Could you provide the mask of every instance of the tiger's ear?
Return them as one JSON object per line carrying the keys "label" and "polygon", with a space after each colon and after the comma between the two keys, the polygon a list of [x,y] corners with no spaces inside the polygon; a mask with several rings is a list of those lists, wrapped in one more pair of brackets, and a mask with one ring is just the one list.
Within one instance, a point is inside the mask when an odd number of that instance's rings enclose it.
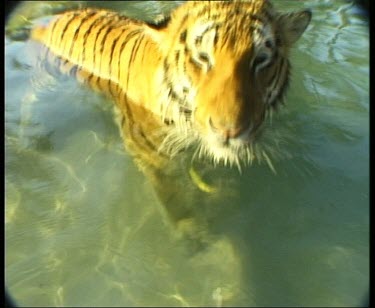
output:
{"label": "tiger's ear", "polygon": [[171,17],[170,15],[158,14],[153,21],[146,22],[148,25],[150,27],[158,30],[167,27],[171,19]]}
{"label": "tiger's ear", "polygon": [[306,29],[311,19],[312,14],[310,10],[302,10],[304,11],[292,12],[293,13],[280,14],[277,22],[278,29],[281,29],[281,34],[285,43],[290,46],[296,42],[301,36]]}
{"label": "tiger's ear", "polygon": [[167,40],[167,29],[171,19],[171,15],[158,15],[153,21],[147,22],[146,21],[147,28],[145,32],[149,37],[150,39],[161,47],[165,45],[165,41]]}

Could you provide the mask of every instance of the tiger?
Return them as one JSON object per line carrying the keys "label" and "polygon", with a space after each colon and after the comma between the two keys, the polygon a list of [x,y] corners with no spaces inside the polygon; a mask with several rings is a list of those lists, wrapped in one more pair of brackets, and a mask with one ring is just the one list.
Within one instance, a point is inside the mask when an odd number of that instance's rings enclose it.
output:
{"label": "tiger", "polygon": [[114,98],[121,117],[120,123],[126,144],[148,164],[156,166],[161,165],[178,153],[188,148],[194,148],[194,156],[209,158],[214,164],[235,165],[239,168],[256,158],[252,145],[261,138],[262,129],[267,113],[282,103],[289,84],[291,65],[289,59],[290,49],[301,36],[310,22],[312,13],[308,9],[295,12],[281,13],[276,11],[270,1],[266,0],[232,1],[188,1],[177,7],[168,15],[156,22],[147,22],[130,18],[109,10],[87,8],[69,11],[59,15],[46,25],[36,26],[31,33],[31,38],[41,43],[58,59],[62,70],[94,89]]}
{"label": "tiger", "polygon": [[[183,235],[201,242],[206,240],[205,218],[201,214],[204,200],[222,199],[222,189],[205,181],[199,171],[191,165],[195,159],[208,160],[215,169],[218,165],[242,167],[261,157],[254,146],[261,141],[266,115],[282,104],[289,82],[291,67],[289,59],[290,49],[305,31],[310,22],[312,14],[310,10],[282,13],[276,11],[270,1],[266,0],[233,1],[187,1],[156,21],[147,22],[130,18],[113,11],[90,8],[69,11],[56,16],[48,23],[35,26],[31,32],[31,39],[46,48],[41,58],[54,65],[63,73],[74,77],[91,88],[110,97],[115,103],[121,133],[127,150],[152,184],[163,206],[168,220]],[[188,154],[188,161],[175,159]]]}

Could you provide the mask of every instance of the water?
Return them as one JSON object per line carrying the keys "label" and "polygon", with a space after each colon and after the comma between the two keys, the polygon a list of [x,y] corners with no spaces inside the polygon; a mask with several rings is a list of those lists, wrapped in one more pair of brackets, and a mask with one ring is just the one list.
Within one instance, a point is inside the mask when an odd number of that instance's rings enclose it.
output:
{"label": "water", "polygon": [[[360,306],[367,300],[369,282],[369,31],[366,19],[350,1],[306,1],[274,1],[277,7],[286,10],[309,7],[313,10],[313,22],[292,53],[293,75],[286,106],[272,118],[273,132],[283,134],[288,142],[282,145],[280,158],[272,161],[276,174],[265,164],[256,164],[239,174],[237,170],[200,166],[201,176],[219,190],[210,194],[201,194],[194,205],[194,214],[207,224],[208,240],[205,247],[197,249],[188,239],[179,239],[163,215],[163,207],[150,182],[138,169],[131,156],[124,151],[122,141],[114,122],[110,101],[77,85],[75,81],[63,78],[49,81],[33,67],[32,46],[5,38],[5,193],[6,285],[17,304],[29,306],[274,306]],[[150,3],[137,2],[104,4],[136,17],[152,18],[176,4],[154,1]],[[32,12],[30,19],[48,15],[59,6],[63,8],[73,3],[58,2],[54,5],[31,2],[19,15]],[[184,184],[179,200],[189,200],[194,184]],[[35,74],[40,77],[37,85],[29,83]],[[80,1],[77,5],[93,5]]]}

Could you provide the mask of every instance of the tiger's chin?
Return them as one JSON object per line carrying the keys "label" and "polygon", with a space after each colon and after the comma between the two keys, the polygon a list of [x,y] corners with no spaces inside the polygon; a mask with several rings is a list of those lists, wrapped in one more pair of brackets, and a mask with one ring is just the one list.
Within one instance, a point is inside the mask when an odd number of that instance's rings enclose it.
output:
{"label": "tiger's chin", "polygon": [[253,145],[254,139],[250,138],[244,139],[234,139],[224,140],[220,138],[213,134],[201,139],[200,145],[198,149],[198,157],[204,156],[213,161],[214,165],[220,165],[237,167],[241,172],[242,166],[246,165],[251,164],[255,157],[253,151]]}
{"label": "tiger's chin", "polygon": [[260,163],[265,161],[270,168],[276,174],[271,158],[282,155],[279,151],[278,147],[273,146],[272,144],[277,134],[273,131],[265,135],[265,129],[258,129],[254,131],[242,134],[236,138],[225,139],[213,132],[208,133],[198,129],[194,128],[194,125],[185,125],[183,128],[174,126],[169,128],[165,137],[159,147],[158,151],[164,153],[170,157],[174,157],[190,148],[193,154],[193,160],[197,159],[210,162],[215,166],[228,166],[236,168],[241,172],[243,168],[250,165],[254,162]]}

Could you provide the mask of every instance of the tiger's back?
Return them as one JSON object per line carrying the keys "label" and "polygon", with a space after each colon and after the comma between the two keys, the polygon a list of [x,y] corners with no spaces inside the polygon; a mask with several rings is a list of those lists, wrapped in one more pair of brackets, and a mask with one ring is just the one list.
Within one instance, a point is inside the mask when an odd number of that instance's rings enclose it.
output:
{"label": "tiger's back", "polygon": [[[145,90],[145,86],[150,85],[152,81],[146,69],[153,66],[152,62],[160,61],[161,56],[156,43],[152,37],[153,31],[146,23],[125,17],[115,12],[93,9],[82,9],[84,10],[70,11],[58,16],[47,25],[34,28],[31,34],[31,38],[42,43],[48,48],[48,52],[59,58],[59,65],[62,72],[75,76],[79,80],[86,83],[91,87],[99,91],[104,92],[114,97],[124,94],[134,102],[149,101],[148,96],[154,96],[151,94],[147,95],[149,91]],[[138,56],[142,53],[152,52],[154,58]],[[143,91],[135,91],[132,89],[140,89],[141,84]]]}

